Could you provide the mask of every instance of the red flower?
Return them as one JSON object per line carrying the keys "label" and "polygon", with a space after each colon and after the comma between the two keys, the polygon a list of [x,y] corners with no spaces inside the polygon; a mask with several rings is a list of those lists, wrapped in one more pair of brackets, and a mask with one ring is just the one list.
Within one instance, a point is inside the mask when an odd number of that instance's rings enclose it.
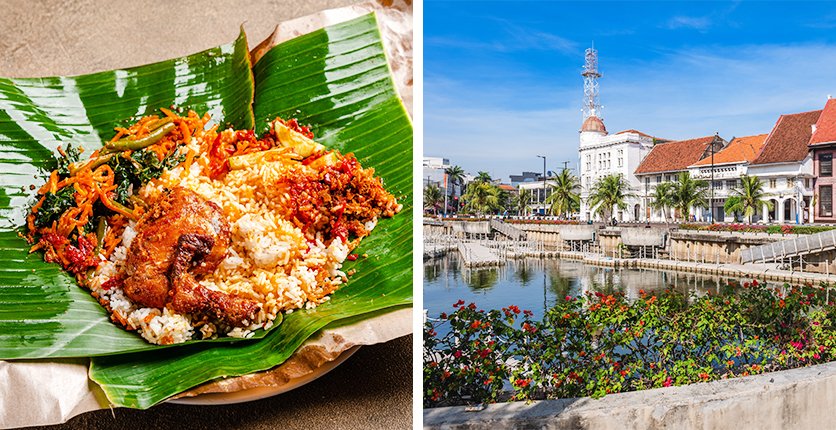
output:
{"label": "red flower", "polygon": [[481,322],[480,320],[476,320],[471,323],[470,328],[476,330],[474,329],[479,329],[481,326]]}
{"label": "red flower", "polygon": [[758,286],[758,281],[755,279],[753,279],[752,282],[752,286]]}
{"label": "red flower", "polygon": [[709,379],[709,375],[708,374],[703,372],[698,375],[700,379],[705,380]]}
{"label": "red flower", "polygon": [[441,319],[447,319],[447,314],[445,313],[441,313],[440,316]]}
{"label": "red flower", "polygon": [[455,358],[460,358],[462,356],[462,352],[460,350],[456,350],[453,355],[454,355]]}
{"label": "red flower", "polygon": [[744,282],[743,287],[745,288],[749,288],[750,284],[749,282]]}
{"label": "red flower", "polygon": [[533,312],[529,310],[524,310],[523,313],[525,316],[529,317],[533,316]]}
{"label": "red flower", "polygon": [[490,354],[491,350],[488,348],[489,349],[484,349],[479,351],[479,354],[480,358],[485,358]]}
{"label": "red flower", "polygon": [[454,304],[453,305],[454,308],[456,308],[460,306],[464,305],[465,302],[464,301],[460,299]]}
{"label": "red flower", "polygon": [[514,384],[519,387],[521,388],[525,388],[526,387],[531,383],[531,379],[517,379]]}
{"label": "red flower", "polygon": [[666,387],[670,387],[672,384],[672,378],[669,376],[668,376],[663,383],[663,386]]}
{"label": "red flower", "polygon": [[566,297],[565,295],[565,300],[567,301],[571,301],[572,299],[572,297],[568,295]]}

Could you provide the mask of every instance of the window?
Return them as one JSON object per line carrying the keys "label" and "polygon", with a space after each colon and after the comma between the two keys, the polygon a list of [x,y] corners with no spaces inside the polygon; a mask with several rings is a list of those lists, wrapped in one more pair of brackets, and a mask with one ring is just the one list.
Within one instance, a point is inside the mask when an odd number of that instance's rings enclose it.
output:
{"label": "window", "polygon": [[804,181],[804,185],[805,189],[809,189],[811,184],[810,178],[805,178]]}
{"label": "window", "polygon": [[819,188],[820,200],[820,214],[823,216],[832,216],[832,188],[831,184],[826,186],[822,186]]}
{"label": "window", "polygon": [[736,182],[737,181],[731,180],[727,181],[726,182],[726,186],[730,189],[731,189],[735,188]]}
{"label": "window", "polygon": [[793,188],[794,184],[792,183],[794,182],[792,178],[787,178],[786,181],[786,187],[789,188]]}
{"label": "window", "polygon": [[722,190],[723,188],[723,181],[714,181],[713,184],[714,189],[717,190]]}
{"label": "window", "polygon": [[646,190],[649,189],[650,185],[650,177],[646,177],[644,181],[645,182],[645,186]]}
{"label": "window", "polygon": [[674,180],[674,176],[672,175],[667,175],[667,181],[672,181]]}
{"label": "window", "polygon": [[661,183],[662,181],[662,175],[657,175],[656,178],[656,183]]}
{"label": "window", "polygon": [[623,165],[623,158],[618,158],[618,167],[622,167]]}
{"label": "window", "polygon": [[770,184],[769,187],[773,189],[777,188],[777,180],[775,179],[770,179],[769,184]]}
{"label": "window", "polygon": [[826,177],[832,177],[832,153],[824,153],[819,155],[819,176]]}

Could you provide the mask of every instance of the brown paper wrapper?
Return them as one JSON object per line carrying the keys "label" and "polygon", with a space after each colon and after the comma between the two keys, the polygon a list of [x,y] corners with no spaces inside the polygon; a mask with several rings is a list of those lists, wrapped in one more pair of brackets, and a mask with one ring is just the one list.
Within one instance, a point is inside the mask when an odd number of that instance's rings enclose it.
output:
{"label": "brown paper wrapper", "polygon": [[[57,424],[62,423],[81,413],[111,407],[101,389],[87,377],[88,359],[70,359],[72,360],[0,362],[0,428]],[[256,390],[260,393],[277,394],[322,373],[329,363],[359,345],[367,345],[385,342],[411,333],[412,309],[402,309],[386,313],[349,325],[325,329],[307,341],[286,361],[273,369],[253,374],[214,381],[194,388],[178,395],[181,400],[208,398],[204,403],[236,401],[225,394]],[[376,12],[396,86],[408,112],[412,115],[412,86],[413,80],[412,59],[413,41],[412,0],[381,0],[367,2],[348,7],[324,11],[317,14],[280,23],[272,36],[251,50],[254,61],[276,44],[327,26],[359,17],[372,11]]]}

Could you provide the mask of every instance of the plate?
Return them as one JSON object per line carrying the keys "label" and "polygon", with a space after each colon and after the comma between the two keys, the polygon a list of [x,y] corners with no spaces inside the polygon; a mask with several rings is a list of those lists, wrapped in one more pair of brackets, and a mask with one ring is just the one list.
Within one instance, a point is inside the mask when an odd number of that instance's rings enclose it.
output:
{"label": "plate", "polygon": [[345,351],[334,360],[325,363],[308,374],[301,377],[292,379],[283,385],[252,388],[234,392],[224,393],[212,393],[202,394],[192,397],[187,397],[170,400],[167,403],[205,406],[235,404],[258,400],[284,393],[300,387],[309,383],[328,373],[352,356],[361,346],[357,345]]}

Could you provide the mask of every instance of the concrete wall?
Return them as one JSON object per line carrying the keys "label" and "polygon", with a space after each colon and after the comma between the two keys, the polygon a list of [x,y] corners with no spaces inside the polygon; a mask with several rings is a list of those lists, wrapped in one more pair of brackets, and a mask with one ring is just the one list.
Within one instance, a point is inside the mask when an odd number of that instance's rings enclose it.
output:
{"label": "concrete wall", "polygon": [[467,412],[464,407],[432,408],[423,412],[424,429],[502,429],[506,428],[529,429],[649,429],[760,429],[833,429],[836,419],[836,362],[811,367],[691,385],[609,395],[597,400],[586,398],[493,404],[478,412]]}

